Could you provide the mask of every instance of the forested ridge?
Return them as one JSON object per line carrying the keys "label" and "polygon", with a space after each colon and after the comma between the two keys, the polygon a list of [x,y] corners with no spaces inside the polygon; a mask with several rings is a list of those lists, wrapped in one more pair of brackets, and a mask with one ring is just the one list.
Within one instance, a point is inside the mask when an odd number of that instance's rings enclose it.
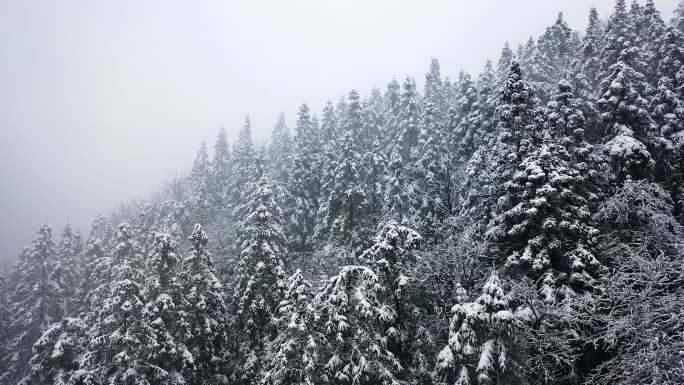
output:
{"label": "forested ridge", "polygon": [[255,146],[249,116],[231,147],[222,128],[211,151],[202,143],[189,175],[172,180],[147,200],[125,204],[110,217],[98,216],[85,237],[67,225],[57,238],[45,223],[10,271],[0,271],[0,385],[302,384],[380,385],[409,384],[684,384],[684,1],[672,17],[661,15],[652,2],[617,0],[611,17],[603,19],[592,8],[584,31],[571,30],[561,15],[542,35],[514,47],[506,43],[497,62],[488,61],[478,75],[461,72],[454,80],[442,76],[437,59],[431,61],[422,92],[411,77],[361,95],[355,90],[316,114],[302,104],[292,132],[281,115],[268,146]]}

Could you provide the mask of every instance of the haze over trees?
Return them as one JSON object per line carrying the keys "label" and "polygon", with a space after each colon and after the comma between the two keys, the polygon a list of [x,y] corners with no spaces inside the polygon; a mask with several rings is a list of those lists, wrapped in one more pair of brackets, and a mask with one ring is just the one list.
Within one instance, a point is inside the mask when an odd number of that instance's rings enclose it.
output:
{"label": "haze over trees", "polygon": [[412,78],[390,80],[386,88],[363,96],[353,89],[337,103],[329,102],[318,114],[302,103],[291,131],[282,115],[266,148],[253,144],[250,117],[246,116],[237,141],[231,147],[222,128],[212,149],[202,142],[190,172],[147,201],[126,205],[109,218],[97,216],[89,234],[82,236],[67,225],[56,238],[54,229],[44,223],[11,271],[0,271],[0,385],[292,384],[385,385],[412,384],[683,384],[684,378],[684,2],[671,18],[660,15],[652,0],[628,3],[617,0],[612,15],[603,21],[592,8],[584,31],[573,31],[560,14],[541,36],[516,45],[505,43],[498,61],[487,61],[481,73],[444,77],[437,59],[430,62],[423,91]]}

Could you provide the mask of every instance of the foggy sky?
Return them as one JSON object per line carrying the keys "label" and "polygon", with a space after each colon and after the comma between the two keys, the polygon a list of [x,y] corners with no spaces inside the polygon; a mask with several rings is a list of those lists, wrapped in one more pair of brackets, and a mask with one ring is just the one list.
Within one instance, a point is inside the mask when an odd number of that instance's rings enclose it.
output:
{"label": "foggy sky", "polygon": [[[305,101],[318,113],[327,100],[335,101],[354,87],[363,95],[375,87],[383,88],[394,75],[400,82],[407,74],[416,78],[421,86],[431,57],[439,58],[443,74],[454,78],[462,68],[476,75],[488,57],[496,61],[505,40],[514,46],[542,33],[562,10],[572,28],[584,30],[590,5],[596,6],[603,17],[612,10],[614,0],[477,0],[425,1],[378,0],[168,1],[66,1],[0,0],[0,239],[0,261],[14,258],[44,221],[52,223],[56,236],[67,221],[87,235],[92,218],[99,213],[107,214],[122,200],[145,196],[171,176],[188,172],[201,140],[212,146],[218,129],[224,125],[232,143],[246,114],[252,117],[256,140],[265,142],[281,110],[292,129],[298,106]],[[664,20],[669,20],[678,0],[655,0]]]}

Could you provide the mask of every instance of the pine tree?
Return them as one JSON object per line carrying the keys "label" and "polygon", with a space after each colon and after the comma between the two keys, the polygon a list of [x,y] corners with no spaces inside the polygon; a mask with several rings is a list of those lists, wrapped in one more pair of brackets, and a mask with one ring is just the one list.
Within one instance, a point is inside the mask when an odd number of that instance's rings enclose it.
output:
{"label": "pine tree", "polygon": [[385,147],[393,146],[398,134],[400,120],[401,102],[401,86],[394,77],[391,82],[387,85],[383,98],[385,128],[382,134],[381,145]]}
{"label": "pine tree", "polygon": [[314,306],[314,292],[312,286],[303,276],[301,270],[297,269],[293,275],[289,277],[283,299],[278,306],[278,314],[275,321],[279,331],[276,338],[269,344],[266,350],[266,362],[262,374],[262,384],[272,384],[292,385],[299,384],[315,384],[323,382],[321,359],[327,342],[324,335],[318,326],[319,315]]}
{"label": "pine tree", "polygon": [[192,385],[209,384],[227,384],[227,379],[223,369],[226,365],[229,345],[226,321],[226,306],[223,295],[223,287],[215,275],[210,255],[207,249],[207,236],[200,225],[196,224],[189,238],[191,244],[190,255],[184,261],[180,280],[186,299],[183,304],[189,334],[185,339],[185,345],[193,358],[194,366],[194,371],[185,374],[185,378],[188,384]]}
{"label": "pine tree", "polygon": [[598,284],[595,280],[602,267],[591,251],[597,240],[598,230],[592,227],[587,198],[582,188],[584,177],[572,166],[571,157],[564,147],[550,141],[534,152],[520,164],[519,170],[505,186],[507,192],[499,199],[498,210],[487,233],[497,247],[497,255],[504,260],[507,267],[519,270],[539,282],[539,289],[548,302],[573,295],[573,292],[582,292],[594,290]]}
{"label": "pine tree", "polygon": [[452,315],[449,331],[449,344],[438,354],[436,369],[444,384],[493,384],[508,383],[511,379],[510,351],[514,342],[516,327],[527,315],[528,311],[514,312],[511,306],[511,298],[504,290],[496,271],[492,273],[482,288],[482,294],[472,302],[467,302],[467,292],[458,285],[456,296],[457,302],[451,310]]}
{"label": "pine tree", "polygon": [[55,281],[59,287],[60,295],[62,298],[62,309],[61,313],[65,316],[74,316],[76,313],[76,301],[75,292],[81,280],[80,278],[81,268],[79,263],[80,255],[82,248],[82,239],[78,232],[74,233],[69,224],[66,224],[63,230],[56,257],[57,257],[51,279]]}
{"label": "pine tree", "polygon": [[425,324],[421,321],[426,313],[426,309],[420,307],[417,294],[411,286],[416,283],[411,273],[415,271],[415,251],[424,240],[417,232],[409,228],[390,221],[384,225],[371,247],[362,253],[359,259],[370,267],[378,277],[378,285],[382,288],[377,294],[377,298],[388,313],[393,315],[391,320],[377,320],[385,327],[383,335],[387,342],[388,349],[403,368],[397,376],[413,384],[430,383],[431,366],[427,357],[432,347],[432,337]]}
{"label": "pine tree", "polygon": [[605,146],[608,156],[612,159],[614,171],[619,181],[627,177],[636,178],[643,178],[648,174],[653,162],[651,155],[644,141],[648,141],[647,137],[650,125],[647,107],[647,102],[641,95],[646,92],[646,87],[643,74],[636,71],[624,61],[620,61],[610,67],[611,75],[603,80],[601,84],[601,97],[597,103],[602,121],[605,126],[608,141]]}
{"label": "pine tree", "polygon": [[392,153],[387,166],[388,174],[384,189],[384,200],[382,210],[382,217],[388,220],[392,219],[402,223],[408,220],[410,201],[404,186],[408,183],[408,172],[398,151],[394,150]]}
{"label": "pine tree", "polygon": [[420,101],[420,97],[417,92],[415,82],[413,78],[407,78],[404,83],[399,108],[399,113],[397,119],[397,129],[395,143],[404,163],[411,163],[415,160],[411,158],[414,149],[418,143],[418,139],[421,116]]}
{"label": "pine tree", "polygon": [[219,132],[214,147],[214,155],[212,159],[211,166],[212,176],[213,174],[212,193],[216,207],[221,207],[224,203],[228,189],[231,183],[231,174],[232,170],[231,159],[229,150],[229,146],[225,129],[222,127]]}
{"label": "pine tree", "polygon": [[184,372],[193,371],[194,359],[182,341],[188,339],[189,335],[185,299],[177,278],[176,269],[180,261],[176,251],[177,247],[176,243],[168,233],[160,232],[154,234],[152,249],[147,262],[148,266],[143,295],[147,301],[142,315],[152,330],[153,336],[153,343],[143,349],[145,355],[144,359],[150,369],[148,376],[153,383],[171,384],[182,379]]}
{"label": "pine tree", "polygon": [[569,67],[570,62],[574,55],[579,44],[576,34],[572,31],[563,18],[563,14],[560,13],[555,23],[545,31],[545,32],[538,40],[534,54],[530,61],[530,67],[529,78],[537,96],[544,102],[549,100],[555,89],[555,86]]}
{"label": "pine tree", "polygon": [[338,117],[336,115],[334,107],[332,102],[328,101],[324,107],[323,111],[320,134],[321,146],[327,146],[336,140],[337,136],[338,127],[337,126]]}
{"label": "pine tree", "polygon": [[508,76],[508,71],[513,62],[514,58],[513,52],[510,47],[509,42],[506,42],[503,47],[500,56],[499,60],[497,64],[496,73],[497,83],[502,84],[505,82]]}
{"label": "pine tree", "polygon": [[235,320],[235,328],[238,345],[236,355],[237,360],[232,378],[237,383],[253,383],[260,370],[264,344],[272,340],[274,336],[273,320],[285,286],[285,276],[283,258],[287,251],[285,246],[287,241],[283,233],[281,222],[282,211],[277,200],[279,196],[278,188],[263,177],[251,190],[241,211],[246,214],[240,228],[240,259],[237,269],[235,291],[233,296],[236,307]]}
{"label": "pine tree", "polygon": [[11,354],[3,358],[6,371],[0,374],[0,383],[15,383],[27,374],[28,364],[32,354],[32,347],[44,331],[54,322],[61,318],[63,301],[61,287],[58,282],[54,281],[54,273],[57,257],[57,253],[52,238],[52,230],[50,224],[45,224],[38,230],[38,236],[16,266],[17,285],[11,298],[10,313],[10,331],[13,337],[8,343]]}
{"label": "pine tree", "polygon": [[451,197],[451,180],[450,175],[444,154],[449,153],[446,149],[441,127],[436,109],[432,102],[426,101],[418,143],[413,156],[417,160],[413,167],[413,183],[409,189],[412,209],[412,223],[424,234],[431,238],[433,235],[437,237],[444,220],[450,215],[452,206]]}
{"label": "pine tree", "polygon": [[18,385],[42,385],[46,384],[63,385],[71,384],[71,377],[78,368],[81,357],[86,352],[87,340],[86,331],[88,326],[79,318],[65,318],[50,326],[33,345],[33,356],[29,362],[30,370],[27,376],[20,381]]}
{"label": "pine tree", "polygon": [[140,385],[147,384],[152,380],[147,374],[150,369],[145,361],[141,347],[155,346],[155,338],[153,330],[144,315],[145,302],[143,296],[143,272],[141,264],[141,248],[133,238],[130,226],[124,222],[119,225],[114,237],[115,244],[111,260],[111,280],[102,284],[106,287],[97,290],[107,293],[100,304],[95,306],[96,313],[88,331],[89,341],[88,350],[81,362],[81,368],[74,374],[73,381],[84,384],[97,383],[110,383]]}
{"label": "pine tree", "polygon": [[308,247],[309,237],[313,230],[316,214],[318,210],[318,202],[320,190],[319,163],[319,148],[317,139],[318,133],[312,124],[308,106],[304,103],[300,108],[295,137],[295,153],[292,165],[289,184],[293,202],[291,220],[288,227],[294,249],[302,251]]}
{"label": "pine tree", "polygon": [[289,129],[285,122],[285,116],[281,113],[277,122],[272,131],[271,140],[268,151],[268,162],[270,166],[270,176],[275,180],[284,183],[288,181],[289,167],[293,150],[293,144]]}
{"label": "pine tree", "polygon": [[8,278],[4,268],[0,266],[0,372],[4,374],[7,369],[7,363],[4,358],[9,354],[9,340],[11,336],[10,331],[10,321],[9,296],[10,288]]}
{"label": "pine tree", "polygon": [[365,239],[365,235],[368,229],[368,200],[366,194],[365,177],[366,173],[363,167],[363,160],[355,148],[355,143],[351,131],[347,129],[337,149],[337,153],[327,166],[322,178],[321,200],[314,235],[320,239],[326,239],[336,243],[348,245],[357,244]]}
{"label": "pine tree", "polygon": [[235,204],[239,202],[245,185],[256,182],[260,176],[258,173],[256,152],[252,142],[252,132],[250,118],[247,116],[244,124],[239,133],[238,139],[234,146],[233,151],[231,175],[231,184],[229,188],[230,194],[229,202]]}
{"label": "pine tree", "polygon": [[682,33],[684,33],[684,1],[680,1],[677,7],[674,12],[674,16],[671,21],[672,26],[677,29]]}
{"label": "pine tree", "polygon": [[109,257],[107,254],[107,248],[112,232],[111,228],[107,220],[99,214],[92,223],[91,230],[83,254],[83,268],[82,279],[77,289],[78,306],[82,318],[86,321],[90,320],[95,304],[103,302],[97,297],[101,294],[97,289],[105,287],[104,283],[109,279]]}
{"label": "pine tree", "polygon": [[190,195],[190,202],[194,215],[197,220],[203,221],[208,220],[209,215],[214,203],[212,196],[212,192],[213,188],[212,183],[211,167],[206,143],[202,142],[195,158],[189,178]]}
{"label": "pine tree", "polygon": [[328,339],[327,354],[323,369],[328,382],[337,385],[363,385],[368,384],[399,385],[399,374],[403,368],[395,355],[388,349],[387,339],[382,337],[385,325],[394,321],[396,315],[389,306],[381,302],[382,291],[386,290],[380,284],[378,275],[370,268],[363,266],[343,266],[338,274],[330,278],[323,289],[316,295],[316,301],[319,305],[327,339]]}
{"label": "pine tree", "polygon": [[448,102],[446,96],[446,90],[441,77],[439,61],[433,58],[430,64],[430,70],[426,75],[426,79],[424,91],[424,100],[432,104],[435,110],[434,112],[438,121],[443,120],[448,110]]}

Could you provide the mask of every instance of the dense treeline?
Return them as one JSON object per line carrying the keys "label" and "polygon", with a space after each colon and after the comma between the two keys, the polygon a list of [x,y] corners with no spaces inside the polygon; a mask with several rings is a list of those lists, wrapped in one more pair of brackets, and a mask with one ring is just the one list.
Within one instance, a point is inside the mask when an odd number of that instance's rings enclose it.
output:
{"label": "dense treeline", "polygon": [[664,21],[651,0],[643,4],[618,0],[611,18],[602,21],[592,8],[585,32],[572,31],[561,15],[541,36],[515,48],[505,45],[498,63],[488,62],[477,78],[462,72],[455,81],[442,77],[437,59],[431,63],[422,94],[413,79],[397,80],[363,98],[354,90],[336,104],[328,102],[319,117],[302,104],[292,134],[281,116],[267,148],[253,145],[248,117],[231,149],[221,129],[211,155],[202,143],[189,176],[169,182],[166,189],[144,202],[127,204],[110,218],[98,217],[85,240],[67,225],[57,244],[49,225],[43,225],[12,271],[0,274],[0,384],[343,384],[683,384],[684,376],[684,2],[670,22]]}

